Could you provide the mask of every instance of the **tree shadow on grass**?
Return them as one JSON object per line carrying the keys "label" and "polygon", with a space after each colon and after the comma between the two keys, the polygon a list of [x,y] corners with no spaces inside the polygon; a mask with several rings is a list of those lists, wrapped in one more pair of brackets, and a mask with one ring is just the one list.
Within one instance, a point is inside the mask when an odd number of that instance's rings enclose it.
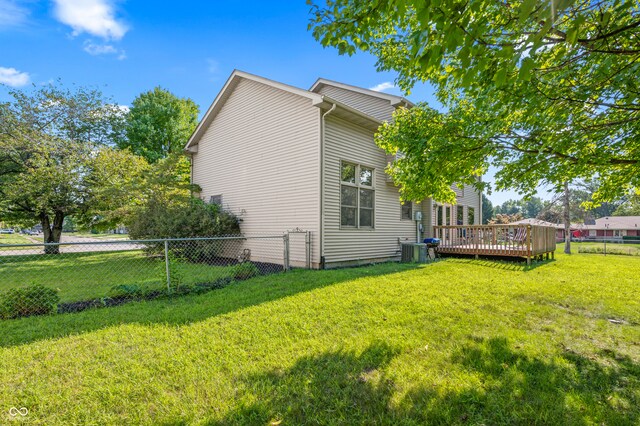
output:
{"label": "tree shadow on grass", "polygon": [[450,357],[454,368],[474,377],[473,383],[460,381],[446,389],[421,383],[399,400],[394,398],[397,387],[387,368],[400,351],[383,343],[374,343],[360,354],[342,351],[301,358],[287,371],[278,370],[246,378],[247,393],[239,395],[238,408],[221,420],[209,420],[208,425],[245,424],[365,424],[369,425],[426,424],[564,424],[568,425],[609,424],[615,425],[638,424],[640,409],[640,367],[627,357],[621,357],[612,352],[604,353],[597,361],[565,349],[556,359],[538,359],[511,348],[505,338],[475,339]]}
{"label": "tree shadow on grass", "polygon": [[208,421],[207,425],[248,424],[252,425],[277,424],[339,424],[374,423],[383,421],[388,402],[393,393],[393,383],[384,378],[383,371],[400,351],[384,343],[377,342],[371,345],[359,354],[348,351],[331,352],[298,359],[294,366],[288,370],[277,369],[267,373],[246,377],[246,385],[250,392],[254,392],[248,404],[240,401],[239,408],[223,420]]}
{"label": "tree shadow on grass", "polygon": [[134,323],[143,324],[159,324],[180,325],[192,323],[245,308],[363,277],[371,277],[397,273],[416,268],[417,265],[390,263],[382,265],[343,269],[334,271],[310,271],[298,270],[282,274],[263,276],[244,281],[234,283],[225,288],[198,295],[178,296],[170,298],[130,303],[116,307],[92,309],[77,313],[62,314],[47,316],[36,316],[12,320],[0,320],[0,347],[16,346],[44,339],[57,338],[94,331],[111,326]]}

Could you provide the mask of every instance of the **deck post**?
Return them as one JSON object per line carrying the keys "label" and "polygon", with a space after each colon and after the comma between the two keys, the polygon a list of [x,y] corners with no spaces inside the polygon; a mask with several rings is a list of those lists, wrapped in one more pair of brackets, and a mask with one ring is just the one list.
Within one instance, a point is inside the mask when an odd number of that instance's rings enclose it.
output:
{"label": "deck post", "polygon": [[475,228],[473,233],[474,239],[475,255],[475,259],[478,260],[479,258],[479,254],[480,234],[480,230],[479,228]]}
{"label": "deck post", "polygon": [[527,225],[526,239],[527,243],[527,264],[530,265],[531,263],[531,257],[532,253],[531,244],[531,229],[532,229],[531,225]]}

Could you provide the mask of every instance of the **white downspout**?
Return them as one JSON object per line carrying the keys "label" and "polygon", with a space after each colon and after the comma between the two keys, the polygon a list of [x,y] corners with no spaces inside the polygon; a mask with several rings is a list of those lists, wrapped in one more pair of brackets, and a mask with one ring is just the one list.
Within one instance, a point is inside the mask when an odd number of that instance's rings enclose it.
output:
{"label": "white downspout", "polygon": [[334,103],[330,109],[321,115],[321,129],[320,152],[320,262],[324,269],[324,219],[325,221],[324,212],[324,171],[325,167],[324,163],[325,161],[324,146],[325,136],[325,118],[336,109],[337,105]]}

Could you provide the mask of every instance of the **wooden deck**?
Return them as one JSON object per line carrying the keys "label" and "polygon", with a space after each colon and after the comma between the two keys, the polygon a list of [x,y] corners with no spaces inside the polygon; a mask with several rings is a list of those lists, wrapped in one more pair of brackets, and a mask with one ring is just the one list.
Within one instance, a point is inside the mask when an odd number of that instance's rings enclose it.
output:
{"label": "wooden deck", "polygon": [[537,225],[520,224],[516,225],[507,224],[503,225],[448,226],[434,226],[434,237],[440,239],[439,252],[445,254],[457,254],[517,257],[526,258],[529,264],[533,260],[553,257],[556,248],[555,233],[555,228]]}

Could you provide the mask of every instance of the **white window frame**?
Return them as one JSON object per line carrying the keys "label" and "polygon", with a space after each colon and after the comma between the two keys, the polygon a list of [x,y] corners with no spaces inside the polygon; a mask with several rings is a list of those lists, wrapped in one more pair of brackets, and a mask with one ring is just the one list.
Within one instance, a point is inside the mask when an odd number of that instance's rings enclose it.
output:
{"label": "white window frame", "polygon": [[[370,166],[347,160],[341,160],[339,164],[339,183],[340,187],[339,194],[339,219],[340,229],[356,230],[355,229],[371,230],[375,229],[376,193],[376,169]],[[356,204],[356,226],[342,224],[342,186],[352,187],[357,189]],[[368,190],[372,191],[373,197],[373,207],[369,209],[372,210],[372,226],[360,226],[360,209],[361,211],[360,200],[361,196],[360,191],[362,189]],[[347,182],[342,180],[342,169],[344,164],[355,166],[355,183]],[[363,168],[371,170],[371,186],[361,184],[360,177],[361,168]],[[370,208],[362,208],[366,210]]]}

